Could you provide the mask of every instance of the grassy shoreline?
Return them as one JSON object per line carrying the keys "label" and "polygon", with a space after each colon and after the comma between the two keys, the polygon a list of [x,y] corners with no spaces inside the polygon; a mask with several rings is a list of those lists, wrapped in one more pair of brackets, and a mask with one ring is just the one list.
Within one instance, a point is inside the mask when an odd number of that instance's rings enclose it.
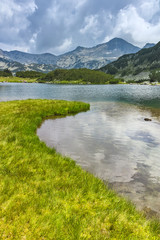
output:
{"label": "grassy shoreline", "polygon": [[13,83],[11,82],[16,83],[36,83],[37,81],[37,79],[24,78],[14,77],[0,77],[0,83],[5,83],[6,82]]}
{"label": "grassy shoreline", "polygon": [[[75,80],[70,81],[64,80],[47,81],[45,82],[40,80],[28,78],[12,77],[0,77],[0,83],[7,83],[5,82],[12,83],[35,83],[52,84],[57,84],[62,85],[60,84],[73,85],[108,85],[112,83],[110,83],[109,82],[103,83],[105,84],[95,83],[91,83],[85,82],[81,80]],[[146,82],[143,84],[144,83],[130,82],[121,82],[121,81],[118,83],[117,82],[116,85],[122,84],[121,85],[131,84],[142,85],[151,85],[156,86],[154,85],[160,86],[160,83],[149,83],[149,82],[146,84]],[[113,82],[112,85],[115,84]]]}
{"label": "grassy shoreline", "polygon": [[33,240],[50,240],[54,239],[59,240],[96,239],[126,239],[141,239],[160,239],[160,224],[154,221],[148,220],[140,213],[136,211],[134,206],[124,199],[119,197],[112,191],[106,188],[102,181],[98,179],[91,174],[84,171],[72,160],[62,156],[46,146],[43,142],[41,142],[36,134],[36,130],[44,118],[51,116],[64,116],[71,113],[75,113],[89,109],[89,105],[85,103],[71,102],[57,100],[25,100],[21,101],[0,102],[0,186],[0,240],[12,239],[17,240],[22,239]]}

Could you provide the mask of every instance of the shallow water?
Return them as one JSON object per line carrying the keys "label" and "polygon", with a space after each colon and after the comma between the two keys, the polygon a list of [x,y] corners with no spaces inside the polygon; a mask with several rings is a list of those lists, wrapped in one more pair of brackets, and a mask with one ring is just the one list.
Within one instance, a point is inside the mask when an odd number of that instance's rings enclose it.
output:
{"label": "shallow water", "polygon": [[[160,213],[160,201],[158,201],[160,194],[160,110],[135,106],[127,103],[109,102],[100,102],[96,103],[92,103],[90,111],[73,116],[69,116],[65,118],[58,118],[45,120],[41,127],[38,129],[37,133],[41,140],[46,142],[47,146],[54,147],[59,152],[74,159],[83,168],[91,172],[95,175],[108,182],[118,192],[126,196],[138,205],[136,206],[141,209],[147,207],[155,211]],[[153,119],[151,121],[144,121],[145,117]]]}

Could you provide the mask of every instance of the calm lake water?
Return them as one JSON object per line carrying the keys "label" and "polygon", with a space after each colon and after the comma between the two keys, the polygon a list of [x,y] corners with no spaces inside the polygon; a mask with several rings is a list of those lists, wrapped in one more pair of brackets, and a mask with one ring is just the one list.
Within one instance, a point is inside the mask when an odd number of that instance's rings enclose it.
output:
{"label": "calm lake water", "polygon": [[[160,213],[160,122],[160,86],[124,85],[66,85],[34,84],[16,84],[4,83],[0,85],[0,101],[18,99],[39,98],[77,100],[91,103],[91,110],[87,112],[64,118],[48,119],[44,121],[42,126],[36,131],[41,140],[46,142],[47,146],[54,147],[59,152],[74,159],[83,168],[91,172],[105,181],[120,194],[124,195],[130,199],[141,209],[147,207],[156,212]],[[144,118],[151,118],[153,121],[144,121]]]}

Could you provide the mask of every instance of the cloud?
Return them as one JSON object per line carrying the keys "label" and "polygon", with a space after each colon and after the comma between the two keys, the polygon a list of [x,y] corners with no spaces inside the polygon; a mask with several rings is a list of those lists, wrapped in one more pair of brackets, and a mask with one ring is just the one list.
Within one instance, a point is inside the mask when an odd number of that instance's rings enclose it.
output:
{"label": "cloud", "polygon": [[[112,33],[109,38],[111,38],[115,37],[115,36],[124,38],[134,44],[137,44],[142,47],[146,42],[158,42],[160,39],[160,20],[159,16],[157,19],[157,13],[159,13],[160,11],[159,1],[155,0],[151,1],[153,2],[147,1],[143,2],[143,1],[137,6],[133,6],[135,5],[131,4],[123,9],[121,9],[117,15],[116,20],[115,27],[114,25]],[[108,39],[108,34],[105,39],[105,40]]]}
{"label": "cloud", "polygon": [[26,44],[26,42],[29,38],[30,37],[30,33],[28,30],[30,24],[30,23],[27,18],[32,14],[36,9],[37,8],[35,4],[32,0],[20,2],[19,5],[16,1],[6,0],[1,0],[0,3],[0,42],[5,45],[16,45],[16,41],[20,45],[22,45],[18,47],[21,47]]}
{"label": "cloud", "polygon": [[154,17],[160,10],[160,8],[159,1],[157,0],[148,1],[146,0],[147,1],[142,1],[139,8],[137,8],[137,11],[141,17],[142,17],[147,21],[152,21],[152,17],[153,19]]}
{"label": "cloud", "polygon": [[109,40],[114,37],[121,37],[137,45],[142,45],[147,42],[158,42],[160,39],[160,8],[159,4],[160,0],[130,0],[132,1],[124,0],[119,1],[115,0],[78,0],[46,0],[0,0],[0,47],[6,46],[6,50],[12,47],[18,49],[23,49],[32,52],[51,52],[55,54],[60,54],[67,51],[72,50],[79,45],[81,46],[90,47]]}
{"label": "cloud", "polygon": [[88,34],[92,36],[92,38],[96,40],[99,36],[101,36],[102,33],[103,35],[103,31],[101,29],[100,25],[99,16],[97,15],[89,15],[91,16],[87,16],[84,20],[84,26],[79,30],[80,34],[84,35],[88,35]]}
{"label": "cloud", "polygon": [[87,16],[85,19],[85,26],[84,27],[80,29],[80,33],[84,34],[91,30],[93,31],[93,28],[95,28],[97,24],[97,16],[95,15],[96,16],[90,15],[92,16]]}
{"label": "cloud", "polygon": [[72,43],[72,39],[70,37],[69,39],[65,39],[62,44],[58,47],[57,47],[56,51],[57,50],[60,52],[64,52],[71,47]]}

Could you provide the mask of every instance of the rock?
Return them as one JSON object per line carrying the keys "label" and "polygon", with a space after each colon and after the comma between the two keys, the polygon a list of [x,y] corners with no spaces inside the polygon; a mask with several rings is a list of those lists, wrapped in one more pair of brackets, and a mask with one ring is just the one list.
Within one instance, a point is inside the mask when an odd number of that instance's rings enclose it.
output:
{"label": "rock", "polygon": [[144,121],[152,121],[152,119],[148,118],[144,118]]}
{"label": "rock", "polygon": [[150,208],[146,206],[143,208],[143,211],[146,217],[151,218],[153,218],[158,217],[158,213]]}

